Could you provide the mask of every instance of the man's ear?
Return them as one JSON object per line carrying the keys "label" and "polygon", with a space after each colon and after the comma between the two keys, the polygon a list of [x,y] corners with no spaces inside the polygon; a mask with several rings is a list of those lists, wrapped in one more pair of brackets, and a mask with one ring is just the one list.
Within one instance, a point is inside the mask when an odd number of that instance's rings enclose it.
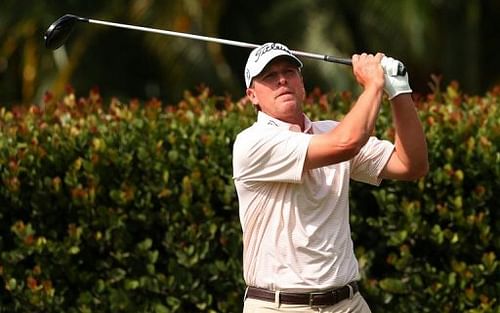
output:
{"label": "man's ear", "polygon": [[251,100],[254,105],[256,105],[258,104],[258,100],[254,90],[253,88],[247,88],[246,93],[247,97]]}

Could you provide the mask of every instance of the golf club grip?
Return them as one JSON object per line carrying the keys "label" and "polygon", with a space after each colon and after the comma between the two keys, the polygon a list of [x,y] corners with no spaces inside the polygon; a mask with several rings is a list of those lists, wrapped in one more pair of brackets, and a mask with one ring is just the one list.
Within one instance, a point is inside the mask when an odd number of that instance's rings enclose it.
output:
{"label": "golf club grip", "polygon": [[335,63],[348,65],[352,66],[352,63],[351,59],[344,58],[340,58],[328,55],[324,55],[324,60],[326,61]]}
{"label": "golf club grip", "polygon": [[[342,64],[349,65],[353,66],[352,65],[352,60],[350,59],[334,57],[333,56],[325,55],[324,58],[325,61]],[[401,63],[399,63],[398,68],[398,73],[397,71],[398,76],[402,76],[406,75],[406,70],[405,66]]]}

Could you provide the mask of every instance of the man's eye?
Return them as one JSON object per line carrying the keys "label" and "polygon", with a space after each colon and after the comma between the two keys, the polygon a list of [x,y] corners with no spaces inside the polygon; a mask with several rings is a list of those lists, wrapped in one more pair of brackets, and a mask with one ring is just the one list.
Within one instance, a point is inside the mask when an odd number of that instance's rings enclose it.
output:
{"label": "man's eye", "polygon": [[269,81],[274,80],[276,76],[276,73],[270,73],[266,74],[263,78],[264,80]]}

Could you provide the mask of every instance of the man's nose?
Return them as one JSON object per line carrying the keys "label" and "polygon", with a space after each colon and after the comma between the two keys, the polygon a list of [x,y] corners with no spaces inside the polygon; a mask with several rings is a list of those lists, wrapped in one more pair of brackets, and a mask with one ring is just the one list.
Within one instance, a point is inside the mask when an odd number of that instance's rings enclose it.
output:
{"label": "man's nose", "polygon": [[280,73],[279,72],[278,80],[278,84],[281,85],[287,84],[287,79],[285,75],[286,74]]}

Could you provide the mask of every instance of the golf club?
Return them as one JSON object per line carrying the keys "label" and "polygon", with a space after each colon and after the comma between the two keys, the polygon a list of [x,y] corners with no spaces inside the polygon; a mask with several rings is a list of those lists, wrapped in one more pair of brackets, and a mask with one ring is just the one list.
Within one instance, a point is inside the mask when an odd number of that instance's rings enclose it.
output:
{"label": "golf club", "polygon": [[[185,33],[138,26],[85,18],[70,14],[66,14],[51,24],[44,35],[45,45],[48,49],[54,50],[60,47],[66,42],[77,22],[82,22],[141,31],[191,39],[222,44],[247,48],[255,48],[260,45],[255,44],[204,36],[196,35]],[[294,50],[290,50],[293,55],[320,60],[353,66],[351,59],[341,58],[327,55],[298,51]],[[398,75],[405,75],[406,71],[404,65],[400,62],[398,69]]]}

